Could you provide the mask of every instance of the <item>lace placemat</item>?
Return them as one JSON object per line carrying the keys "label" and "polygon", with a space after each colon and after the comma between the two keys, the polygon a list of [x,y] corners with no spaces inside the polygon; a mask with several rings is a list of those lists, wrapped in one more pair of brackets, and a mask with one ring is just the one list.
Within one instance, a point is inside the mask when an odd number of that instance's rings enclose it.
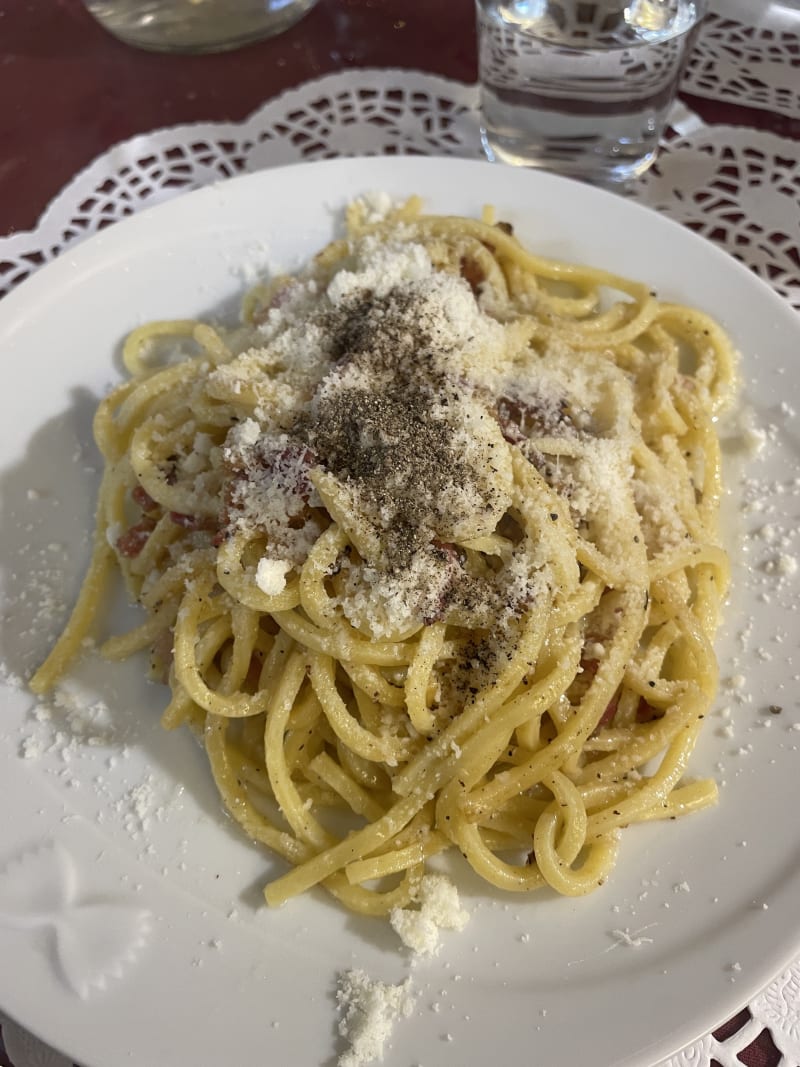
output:
{"label": "lace placemat", "polygon": [[[137,136],[109,150],[73,179],[47,209],[36,230],[0,238],[0,295],[79,240],[140,209],[232,175],[290,163],[344,155],[423,154],[481,157],[477,88],[410,70],[337,72],[270,100],[242,123],[188,124]],[[796,256],[800,231],[800,166],[797,143],[763,131],[725,126],[705,126],[679,106],[671,129],[664,140],[659,161],[636,187],[635,197],[703,233],[740,260],[800,309],[800,265]]]}
{"label": "lace placemat", "polygon": [[795,0],[712,0],[709,12],[702,25],[682,83],[682,90],[698,96],[766,110],[796,118],[800,117],[800,7]]}
{"label": "lace placemat", "polygon": [[[285,163],[336,156],[415,153],[480,157],[477,88],[410,71],[340,72],[299,87],[264,105],[244,122],[188,125],[139,136],[111,149],[78,175],[50,205],[36,230],[0,239],[0,295],[80,239],[146,206],[227,177]],[[708,126],[678,105],[658,162],[634,193],[638,199],[698,231],[735,256],[800,309],[800,274],[797,257],[800,222],[800,168],[796,143],[761,131],[727,126]],[[784,1065],[800,1065],[800,960],[750,1003],[734,1025],[700,1039],[661,1067],[741,1067],[740,1055],[767,1028]],[[71,1067],[71,1062],[0,1016],[0,1067]],[[722,71],[723,47],[740,35],[742,23],[715,14],[701,45],[713,40],[715,70]],[[776,111],[789,105],[777,79],[771,82],[769,99],[754,85],[735,98],[737,102],[755,104],[748,92]],[[700,92],[695,83],[702,72],[710,87],[701,96],[729,90],[696,62],[687,76],[687,91]],[[743,8],[744,0],[730,0],[730,10]]]}

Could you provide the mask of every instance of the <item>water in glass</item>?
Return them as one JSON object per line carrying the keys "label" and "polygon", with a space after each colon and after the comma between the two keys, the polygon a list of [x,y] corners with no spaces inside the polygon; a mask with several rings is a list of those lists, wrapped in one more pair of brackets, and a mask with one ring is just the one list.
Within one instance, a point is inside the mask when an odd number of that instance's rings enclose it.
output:
{"label": "water in glass", "polygon": [[318,0],[84,0],[87,9],[112,34],[128,44],[154,51],[181,52],[206,52],[228,50],[286,30],[313,6]]}
{"label": "water in glass", "polygon": [[705,0],[605,0],[578,2],[570,0],[477,0],[483,143],[488,158],[518,165],[545,167],[561,173],[601,182],[625,181],[643,173],[654,159],[660,136],[705,5]]}

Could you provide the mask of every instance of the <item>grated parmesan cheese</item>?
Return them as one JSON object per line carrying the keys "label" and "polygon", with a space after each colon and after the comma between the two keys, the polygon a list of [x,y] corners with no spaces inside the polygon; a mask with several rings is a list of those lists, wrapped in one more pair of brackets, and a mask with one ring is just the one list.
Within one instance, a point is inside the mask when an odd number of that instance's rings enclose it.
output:
{"label": "grated parmesan cheese", "polygon": [[286,574],[292,569],[292,563],[287,560],[279,560],[263,557],[257,564],[255,582],[259,589],[268,595],[277,595],[285,589],[286,583]]}
{"label": "grated parmesan cheese", "polygon": [[354,270],[339,270],[325,292],[333,307],[337,307],[357,293],[369,292],[376,298],[386,297],[392,289],[405,283],[417,283],[432,276],[433,268],[428,253],[422,245],[414,243],[386,244],[376,237],[369,237],[364,240],[363,251]]}
{"label": "grated parmesan cheese", "polygon": [[[345,531],[361,558],[337,560],[336,569],[345,572],[337,605],[354,626],[376,637],[394,637],[421,623],[446,616],[477,627],[515,616],[522,605],[532,602],[548,580],[546,555],[530,543],[511,551],[495,575],[471,576],[460,564],[449,546],[490,536],[511,505],[511,454],[485,391],[505,388],[509,362],[509,340],[527,350],[527,341],[484,312],[465,278],[435,270],[423,244],[369,235],[351,243],[348,263],[328,279],[323,269],[285,282],[263,313],[254,344],[210,373],[209,390],[216,399],[241,402],[246,396],[253,414],[230,429],[221,452],[224,501],[223,532],[264,538],[263,558],[251,575],[256,587],[273,594],[283,590],[288,569],[303,563],[322,530],[316,509],[323,507]],[[187,469],[201,468],[208,444],[196,438]],[[585,373],[575,390],[586,387],[593,377]],[[386,207],[381,197],[374,210]]]}
{"label": "grated parmesan cheese", "polygon": [[340,1035],[348,1041],[350,1046],[338,1059],[338,1067],[362,1067],[366,1064],[383,1059],[385,1047],[397,1019],[409,1017],[414,1007],[415,999],[411,992],[411,978],[398,985],[390,985],[371,978],[362,970],[355,969],[340,974],[336,996],[337,1003],[342,1013],[338,1028]]}
{"label": "grated parmesan cheese", "polygon": [[649,926],[637,931],[631,931],[627,928],[621,929],[614,929],[608,933],[614,939],[614,943],[611,948],[622,946],[632,948],[640,948],[647,944],[653,944],[653,938],[642,936],[644,930],[649,928]]}
{"label": "grated parmesan cheese", "polygon": [[443,929],[461,931],[469,920],[469,913],[461,907],[456,887],[445,876],[432,874],[423,877],[417,890],[418,908],[393,908],[389,915],[391,925],[406,946],[419,956],[433,956],[440,950],[440,931]]}
{"label": "grated parmesan cheese", "polygon": [[386,218],[395,206],[394,202],[388,192],[376,190],[368,190],[353,201],[353,206],[362,213],[364,223],[369,225],[377,223]]}

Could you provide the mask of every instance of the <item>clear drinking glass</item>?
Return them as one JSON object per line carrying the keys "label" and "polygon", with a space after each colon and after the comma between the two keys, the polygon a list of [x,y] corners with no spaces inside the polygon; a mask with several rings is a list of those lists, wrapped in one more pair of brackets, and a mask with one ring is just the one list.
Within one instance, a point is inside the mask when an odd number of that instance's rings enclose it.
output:
{"label": "clear drinking glass", "polygon": [[515,0],[476,0],[478,30],[483,144],[489,160],[546,168],[560,173],[601,183],[625,182],[642,174],[655,158],[660,137],[699,24],[706,10],[706,0]]}
{"label": "clear drinking glass", "polygon": [[229,50],[286,30],[314,6],[317,0],[84,0],[86,8],[108,31],[127,44],[154,51],[198,53]]}

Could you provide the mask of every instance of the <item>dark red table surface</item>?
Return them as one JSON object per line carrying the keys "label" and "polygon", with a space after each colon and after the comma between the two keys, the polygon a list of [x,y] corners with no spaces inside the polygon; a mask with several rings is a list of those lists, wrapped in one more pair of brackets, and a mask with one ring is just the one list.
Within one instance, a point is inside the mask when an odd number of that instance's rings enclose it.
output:
{"label": "dark red table surface", "polygon": [[[393,67],[417,69],[469,83],[477,77],[473,0],[322,0],[306,18],[282,35],[233,52],[200,56],[162,55],[129,48],[108,35],[84,9],[80,0],[0,0],[0,235],[33,228],[50,201],[75,174],[112,145],[137,134],[180,123],[241,120],[267,100],[306,81],[341,69]],[[685,95],[684,102],[707,122],[754,126],[800,140],[800,119]],[[766,1033],[740,1056],[747,1067],[775,1067],[780,1057]],[[716,1032],[722,1038],[735,1031],[748,1019],[745,1011]],[[0,1067],[11,1065],[0,1034]]]}
{"label": "dark red table surface", "polygon": [[[80,0],[0,0],[0,235],[33,228],[48,203],[75,174],[113,144],[139,133],[190,121],[240,120],[283,90],[339,69],[363,67],[409,67],[469,82],[477,75],[473,0],[325,0],[287,33],[234,52],[203,56],[178,56],[149,53],[129,48],[108,35],[84,9]],[[800,120],[687,96],[686,102],[707,121],[750,125],[800,139]]]}

